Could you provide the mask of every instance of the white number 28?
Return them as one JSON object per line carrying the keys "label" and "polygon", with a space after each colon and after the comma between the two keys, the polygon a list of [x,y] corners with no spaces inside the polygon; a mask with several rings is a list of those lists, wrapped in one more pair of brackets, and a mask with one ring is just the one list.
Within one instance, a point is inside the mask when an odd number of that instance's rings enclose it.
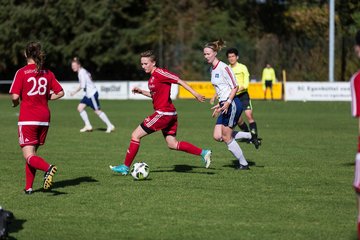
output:
{"label": "white number 28", "polygon": [[38,80],[38,82],[35,77],[31,77],[26,81],[29,82],[33,82],[33,85],[31,89],[27,94],[28,96],[32,96],[37,94],[41,95],[45,95],[46,94],[47,86],[47,79],[43,77],[40,77]]}

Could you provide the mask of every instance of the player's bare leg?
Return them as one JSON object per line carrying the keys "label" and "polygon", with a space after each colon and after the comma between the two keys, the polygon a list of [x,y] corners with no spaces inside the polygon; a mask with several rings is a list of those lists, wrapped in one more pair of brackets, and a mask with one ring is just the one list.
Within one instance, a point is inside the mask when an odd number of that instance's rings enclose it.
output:
{"label": "player's bare leg", "polygon": [[222,142],[223,141],[222,136],[222,125],[220,124],[216,124],[214,128],[213,135],[214,140],[220,142]]}

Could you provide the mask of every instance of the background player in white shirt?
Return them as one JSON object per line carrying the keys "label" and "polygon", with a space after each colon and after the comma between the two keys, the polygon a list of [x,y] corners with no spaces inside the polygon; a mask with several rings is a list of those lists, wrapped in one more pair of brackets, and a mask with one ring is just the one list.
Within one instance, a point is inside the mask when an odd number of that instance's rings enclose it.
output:
{"label": "background player in white shirt", "polygon": [[94,111],[107,126],[106,134],[115,130],[114,125],[110,121],[105,113],[100,109],[100,105],[98,97],[98,92],[95,85],[92,80],[91,75],[87,70],[82,67],[78,58],[74,56],[71,66],[73,71],[78,73],[78,77],[80,85],[76,90],[70,93],[71,97],[82,89],[85,91],[85,95],[79,104],[77,108],[83,121],[85,125],[79,132],[88,132],[93,130],[92,126],[90,122],[86,111],[85,110],[86,106],[91,107]]}
{"label": "background player in white shirt", "polygon": [[232,129],[236,126],[242,111],[242,105],[239,98],[235,97],[238,90],[238,86],[234,74],[229,66],[223,62],[222,62],[216,57],[218,52],[224,46],[224,42],[220,40],[206,44],[203,50],[204,57],[208,63],[212,65],[211,78],[211,82],[215,88],[217,96],[218,96],[219,104],[212,108],[214,111],[213,116],[219,114],[214,131],[214,139],[217,141],[224,141],[227,145],[228,149],[239,161],[239,170],[249,170],[248,164],[239,145],[232,136],[233,131]]}

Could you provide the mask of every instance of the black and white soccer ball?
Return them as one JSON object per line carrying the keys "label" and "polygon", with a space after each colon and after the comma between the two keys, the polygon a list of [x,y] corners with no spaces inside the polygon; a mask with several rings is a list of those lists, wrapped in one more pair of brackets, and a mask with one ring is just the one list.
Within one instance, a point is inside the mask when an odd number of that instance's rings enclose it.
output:
{"label": "black and white soccer ball", "polygon": [[134,164],[133,165],[131,169],[131,174],[134,179],[138,180],[142,180],[146,179],[149,175],[150,169],[148,165],[144,162],[138,162]]}

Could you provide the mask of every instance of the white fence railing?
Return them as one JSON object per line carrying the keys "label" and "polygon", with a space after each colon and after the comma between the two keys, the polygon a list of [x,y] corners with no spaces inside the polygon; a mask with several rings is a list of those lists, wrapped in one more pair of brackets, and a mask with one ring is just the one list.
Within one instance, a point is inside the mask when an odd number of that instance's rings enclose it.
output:
{"label": "white fence railing", "polygon": [[[134,94],[130,91],[135,87],[138,87],[142,89],[148,90],[148,81],[96,81],[95,84],[97,89],[99,93],[99,98],[102,99],[151,99],[140,94]],[[60,82],[65,92],[65,96],[61,99],[80,99],[85,95],[81,92],[80,92],[73,96],[70,96],[70,93],[74,91],[80,84],[77,82]],[[171,98],[176,99],[178,92],[178,85],[172,83],[171,92]],[[10,85],[13,81],[0,81],[0,85]]]}
{"label": "white fence railing", "polygon": [[[351,94],[349,82],[286,82],[284,85],[284,100],[289,101],[351,101]],[[99,93],[100,99],[150,99],[140,94],[132,94],[131,90],[135,87],[148,90],[147,81],[96,81],[95,83]],[[60,83],[63,86],[65,93],[64,99],[80,99],[83,97],[83,93],[79,93],[74,96],[70,96],[70,92],[74,91],[79,86],[79,82],[64,82],[66,81]],[[172,84],[171,93],[171,98],[176,100],[179,90],[179,86],[175,84]],[[10,87],[12,81],[7,80],[5,81],[0,81],[0,89],[5,89],[4,86]],[[4,93],[7,91],[1,91]]]}

